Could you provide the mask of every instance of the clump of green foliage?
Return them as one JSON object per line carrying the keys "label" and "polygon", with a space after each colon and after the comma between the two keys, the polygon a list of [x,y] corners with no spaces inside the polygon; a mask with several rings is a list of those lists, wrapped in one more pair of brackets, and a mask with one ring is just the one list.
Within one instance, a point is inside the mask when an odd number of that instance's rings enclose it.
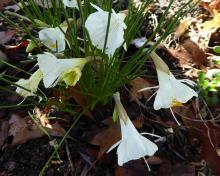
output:
{"label": "clump of green foliage", "polygon": [[220,72],[218,73],[214,73],[211,77],[207,78],[206,73],[199,71],[198,74],[198,85],[200,89],[200,95],[204,98],[208,105],[213,106],[211,105],[215,105],[219,103],[220,85]]}

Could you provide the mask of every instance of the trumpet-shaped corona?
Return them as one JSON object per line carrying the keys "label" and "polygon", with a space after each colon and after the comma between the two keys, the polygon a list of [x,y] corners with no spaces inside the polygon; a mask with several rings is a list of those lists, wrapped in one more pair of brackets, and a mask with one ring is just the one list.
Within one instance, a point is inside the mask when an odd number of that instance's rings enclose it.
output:
{"label": "trumpet-shaped corona", "polygon": [[141,158],[145,156],[152,156],[158,149],[157,145],[146,138],[139,133],[129,118],[122,104],[121,104],[119,92],[114,95],[114,97],[116,105],[116,109],[119,116],[121,129],[121,140],[112,146],[107,152],[109,152],[118,145],[117,151],[118,159],[118,165],[122,166],[125,163],[131,160],[135,160]]}
{"label": "trumpet-shaped corona", "polygon": [[89,60],[90,59],[84,58],[79,58],[63,59],[59,59],[51,53],[46,53],[42,54],[39,54],[37,59],[39,68],[42,70],[43,74],[43,82],[46,88],[56,86],[59,81],[63,81],[65,82],[67,86],[73,86],[78,82],[80,78],[82,73],[81,72],[84,66]]}
{"label": "trumpet-shaped corona", "polygon": [[[170,108],[174,106],[179,106],[188,101],[193,97],[197,97],[198,95],[192,88],[185,84],[188,84],[192,86],[196,85],[193,81],[186,79],[179,80],[175,78],[173,74],[170,71],[168,67],[164,61],[154,52],[152,52],[151,56],[155,64],[157,72],[159,85],[159,89],[157,91],[156,97],[154,103],[154,109],[157,110],[163,108]],[[139,92],[151,89],[149,88],[144,88],[140,90],[139,91]]]}
{"label": "trumpet-shaped corona", "polygon": [[[39,69],[34,73],[32,75],[29,79],[21,79],[15,83],[20,86],[22,86],[16,88],[16,92],[21,96],[27,98],[25,97],[31,96],[35,96],[34,92],[35,93],[36,93],[38,88],[38,86],[43,77],[43,74],[41,70]],[[24,87],[25,89],[21,88],[22,87]],[[26,89],[27,89],[28,90],[24,90]]]}

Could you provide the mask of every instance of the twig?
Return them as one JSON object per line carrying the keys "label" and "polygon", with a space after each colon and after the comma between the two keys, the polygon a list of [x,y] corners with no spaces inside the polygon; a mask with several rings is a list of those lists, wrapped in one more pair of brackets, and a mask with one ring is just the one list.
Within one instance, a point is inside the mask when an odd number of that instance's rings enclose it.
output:
{"label": "twig", "polygon": [[68,160],[70,164],[71,170],[71,175],[74,175],[75,169],[72,159],[68,144],[67,140],[65,138],[65,147],[68,159]]}

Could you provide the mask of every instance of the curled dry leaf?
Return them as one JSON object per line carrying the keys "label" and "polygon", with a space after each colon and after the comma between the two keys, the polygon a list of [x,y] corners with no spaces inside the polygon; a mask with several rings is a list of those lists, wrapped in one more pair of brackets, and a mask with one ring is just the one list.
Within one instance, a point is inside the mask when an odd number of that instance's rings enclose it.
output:
{"label": "curled dry leaf", "polygon": [[200,68],[204,70],[205,68],[206,70],[206,66],[208,62],[208,61],[207,57],[205,53],[202,49],[200,49],[198,45],[190,39],[188,39],[184,41],[182,45],[188,52],[190,55],[191,53],[191,57],[194,63],[196,63]]}
{"label": "curled dry leaf", "polygon": [[136,78],[130,82],[131,89],[130,92],[130,99],[131,101],[138,100],[144,97],[145,99],[149,98],[152,94],[150,90],[148,91],[138,92],[139,90],[143,88],[155,86],[153,83],[154,82],[151,82],[140,77],[138,77]]}
{"label": "curled dry leaf", "polygon": [[208,64],[208,60],[206,55],[204,51],[194,42],[190,39],[186,39],[178,48],[174,49],[168,49],[168,51],[174,58],[178,60],[179,66],[182,68],[191,68],[193,67],[189,64],[192,63],[192,62],[198,65],[202,70],[206,70],[206,65]]}
{"label": "curled dry leaf", "polygon": [[[24,143],[29,140],[37,138],[39,138],[45,135],[45,133],[37,126],[42,124],[35,125],[37,124],[29,117],[22,118],[17,114],[12,114],[11,118],[9,120],[9,127],[8,136],[13,136],[13,140],[11,144],[11,146]],[[63,128],[57,122],[54,124],[47,124],[44,128],[50,135],[55,136],[63,136],[65,132]]]}

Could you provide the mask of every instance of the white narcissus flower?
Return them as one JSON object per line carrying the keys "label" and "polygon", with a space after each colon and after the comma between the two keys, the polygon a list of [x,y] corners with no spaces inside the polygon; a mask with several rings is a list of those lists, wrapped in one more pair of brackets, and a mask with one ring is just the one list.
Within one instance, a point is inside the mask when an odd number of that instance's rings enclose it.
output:
{"label": "white narcissus flower", "polygon": [[[96,8],[98,11],[94,13],[90,14],[85,23],[85,26],[88,31],[92,44],[99,49],[103,50],[104,48],[106,35],[108,23],[108,19],[109,13],[110,12],[104,11],[98,7],[92,4],[94,8]],[[126,29],[126,25],[124,22],[125,17],[126,17],[124,13],[117,13],[113,10],[112,10],[110,23],[109,28],[108,37],[106,45],[105,53],[109,55],[110,56],[114,55],[116,49],[120,47],[124,41],[124,29]]]}
{"label": "white narcissus flower", "polygon": [[59,27],[55,27],[57,28],[47,28],[43,29],[40,31],[39,32],[39,38],[44,45],[50,49],[55,52],[61,52],[65,50],[66,44],[65,40],[65,36],[61,30],[60,31]]}
{"label": "white narcissus flower", "polygon": [[[161,108],[170,108],[174,106],[179,106],[183,104],[181,103],[185,103],[193,97],[197,97],[198,95],[192,88],[185,84],[186,83],[192,86],[196,85],[193,81],[186,79],[179,80],[175,78],[173,74],[170,71],[168,67],[164,61],[154,52],[153,53],[152,51],[151,56],[155,64],[158,77],[159,84],[160,85],[153,88],[155,88],[159,87],[159,88],[156,93],[157,93],[154,103],[154,108],[155,110],[159,110]],[[139,91],[139,92],[151,89],[149,88],[144,88],[140,90]]]}
{"label": "white narcissus flower", "polygon": [[59,59],[51,53],[43,53],[45,54],[41,54],[37,55],[37,59],[39,68],[42,70],[43,74],[43,82],[46,88],[52,87],[56,86],[59,81],[63,81],[65,82],[67,86],[74,86],[79,80],[81,76],[82,72],[81,72],[84,66],[89,60],[90,59],[84,58],[79,58],[63,59]]}
{"label": "white narcissus flower", "polygon": [[139,133],[132,123],[127,114],[120,100],[120,94],[117,92],[118,93],[114,94],[114,98],[116,105],[117,112],[119,116],[121,129],[121,140],[112,146],[107,152],[109,152],[118,145],[117,151],[118,159],[118,165],[121,166],[125,163],[131,160],[134,160],[139,159],[145,156],[152,156],[158,149],[157,145],[146,138]]}
{"label": "white narcissus flower", "polygon": [[[34,73],[33,73],[31,77],[28,79],[21,79],[15,83],[20,86],[22,86],[16,88],[16,92],[21,96],[27,98],[25,97],[31,96],[35,96],[34,92],[35,93],[36,93],[38,88],[38,86],[43,77],[43,74],[41,70],[39,69]],[[25,89],[21,88],[22,87],[24,87]],[[24,90],[26,89],[27,89],[28,90]]]}
{"label": "white narcissus flower", "polygon": [[63,0],[63,4],[68,7],[73,8],[77,8],[78,10],[78,7],[77,0]]}

